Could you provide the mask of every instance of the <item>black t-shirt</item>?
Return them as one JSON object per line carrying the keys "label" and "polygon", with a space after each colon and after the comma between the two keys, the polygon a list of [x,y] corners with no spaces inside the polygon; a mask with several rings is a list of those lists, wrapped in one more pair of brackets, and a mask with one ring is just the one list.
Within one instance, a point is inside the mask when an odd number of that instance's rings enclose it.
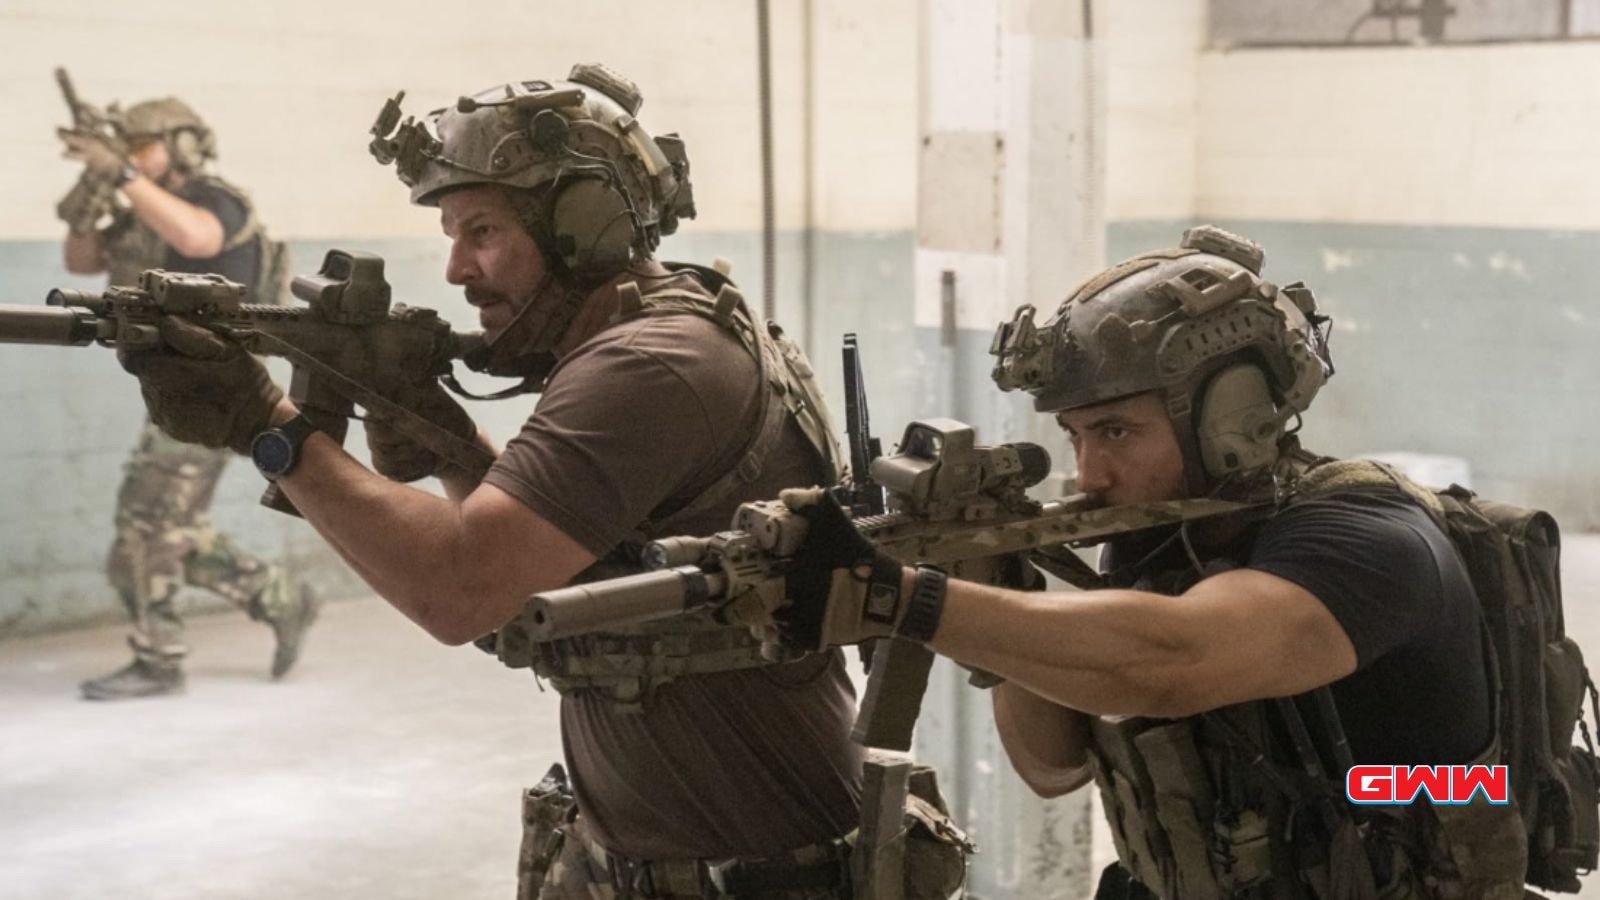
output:
{"label": "black t-shirt", "polygon": [[1244,564],[1296,583],[1320,599],[1340,624],[1357,653],[1357,671],[1331,686],[1357,764],[1455,764],[1468,762],[1486,747],[1491,735],[1489,683],[1483,653],[1480,607],[1468,575],[1451,542],[1421,507],[1397,490],[1361,490],[1297,503],[1262,526]]}
{"label": "black t-shirt", "polygon": [[[213,257],[199,258],[185,257],[172,247],[168,248],[164,266],[169,271],[192,273],[216,273],[254,290],[260,264],[260,239],[256,236]],[[205,178],[193,178],[175,192],[178,197],[216,215],[224,229],[224,247],[235,238],[248,221],[249,211],[239,196],[213,181]],[[247,295],[246,302],[257,302],[257,298]]]}
{"label": "black t-shirt", "polygon": [[[1357,671],[1330,686],[1356,764],[1459,764],[1468,762],[1486,747],[1491,735],[1489,683],[1483,655],[1480,608],[1468,575],[1450,540],[1419,505],[1398,490],[1372,489],[1345,492],[1298,502],[1262,524],[1219,556],[1285,579],[1305,588],[1328,608],[1351,641],[1357,655]],[[1118,563],[1135,560],[1152,546],[1150,535],[1118,546],[1110,558]],[[1169,546],[1157,554],[1161,569],[1185,559],[1181,547]]]}

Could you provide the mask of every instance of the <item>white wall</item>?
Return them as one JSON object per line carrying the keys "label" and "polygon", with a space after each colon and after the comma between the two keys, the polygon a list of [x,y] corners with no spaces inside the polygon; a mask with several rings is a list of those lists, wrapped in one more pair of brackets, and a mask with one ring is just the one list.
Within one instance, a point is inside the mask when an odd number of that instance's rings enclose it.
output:
{"label": "white wall", "polygon": [[1096,5],[1096,27],[1106,59],[1106,159],[1105,211],[1108,222],[1135,219],[1190,219],[1195,213],[1200,85],[1200,51],[1205,42],[1206,0],[1104,0]]}
{"label": "white wall", "polygon": [[[76,175],[74,165],[61,160],[53,128],[68,121],[50,70],[68,64],[83,97],[94,104],[179,93],[212,123],[219,136],[222,172],[252,192],[274,232],[285,237],[391,237],[435,234],[436,214],[406,207],[402,186],[366,154],[367,132],[383,100],[403,87],[411,112],[442,106],[467,92],[512,78],[563,77],[573,62],[604,61],[639,83],[646,99],[641,119],[651,131],[683,133],[695,168],[700,231],[758,229],[761,209],[755,6],[750,0],[684,0],[670,4],[628,0],[427,3],[414,0],[323,2],[304,0],[199,5],[187,0],[145,0],[139,3],[12,0],[0,8],[0,145],[8,147],[10,164],[0,174],[0,240],[58,237],[52,206]],[[812,0],[817,80],[817,227],[841,229],[910,228],[915,149],[915,5],[907,0],[862,4],[836,0]],[[780,227],[798,227],[802,219],[802,2],[772,2],[773,61]]]}
{"label": "white wall", "polygon": [[[815,150],[813,177],[816,228],[832,231],[909,231],[914,227],[916,204],[918,3],[913,0],[814,0],[813,135]],[[798,72],[783,73],[795,64],[774,60],[778,77],[794,80]],[[772,0],[774,9],[797,5],[795,0]]]}
{"label": "white wall", "polygon": [[1205,0],[1103,0],[1095,7],[1107,72],[1106,213],[1108,221],[1212,219],[1586,229],[1600,228],[1600,92],[1600,46],[1590,42],[1458,46],[1207,51]]}
{"label": "white wall", "polygon": [[1203,54],[1200,64],[1197,212],[1202,217],[1336,222],[1584,229],[1600,228],[1600,93],[1600,46],[1589,42],[1476,46],[1314,50],[1258,50]]}

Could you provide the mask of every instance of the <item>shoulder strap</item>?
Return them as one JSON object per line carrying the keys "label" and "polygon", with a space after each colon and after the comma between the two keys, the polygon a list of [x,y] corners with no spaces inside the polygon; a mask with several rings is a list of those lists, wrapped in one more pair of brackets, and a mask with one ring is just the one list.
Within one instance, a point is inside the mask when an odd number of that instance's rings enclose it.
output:
{"label": "shoulder strap", "polygon": [[1435,493],[1419,485],[1388,464],[1366,459],[1342,459],[1323,462],[1312,467],[1299,476],[1295,484],[1289,503],[1348,490],[1378,487],[1398,489],[1424,508],[1433,519],[1443,527],[1444,508]]}
{"label": "shoulder strap", "polygon": [[688,503],[642,526],[646,536],[669,534],[681,524],[723,504],[744,486],[760,478],[765,461],[781,437],[785,421],[793,419],[822,463],[826,481],[837,480],[842,457],[828,412],[803,353],[771,322],[764,329],[758,326],[739,289],[717,271],[679,265],[719,286],[714,299],[693,291],[665,287],[642,294],[635,282],[619,286],[619,311],[613,321],[624,321],[638,317],[689,314],[708,319],[734,336],[758,364],[758,382],[766,386],[760,396],[755,428],[740,454],[738,462]]}

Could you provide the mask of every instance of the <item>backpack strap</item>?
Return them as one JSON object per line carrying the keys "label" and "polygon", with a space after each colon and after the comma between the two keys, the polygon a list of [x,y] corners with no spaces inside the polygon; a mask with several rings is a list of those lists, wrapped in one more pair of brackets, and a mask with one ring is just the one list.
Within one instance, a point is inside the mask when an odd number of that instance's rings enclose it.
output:
{"label": "backpack strap", "polygon": [[1391,488],[1399,490],[1423,507],[1441,528],[1445,527],[1445,510],[1438,496],[1432,491],[1420,486],[1388,464],[1368,459],[1341,459],[1323,462],[1312,467],[1298,477],[1289,500],[1290,504],[1348,490],[1357,490],[1365,488]]}

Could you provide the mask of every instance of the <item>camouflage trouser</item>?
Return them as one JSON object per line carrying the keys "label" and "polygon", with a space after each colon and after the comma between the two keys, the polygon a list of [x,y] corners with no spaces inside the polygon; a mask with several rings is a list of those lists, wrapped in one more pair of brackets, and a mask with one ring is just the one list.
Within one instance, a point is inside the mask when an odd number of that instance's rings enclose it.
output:
{"label": "camouflage trouser", "polygon": [[252,618],[271,622],[295,603],[286,573],[248,554],[211,526],[208,511],[218,479],[232,453],[173,442],[147,420],[126,466],[115,513],[115,536],[107,562],[108,578],[121,597],[135,630],[130,640],[138,657],[150,662],[171,664],[186,654],[182,623],[175,606],[176,593],[184,585],[207,589],[246,611]]}

